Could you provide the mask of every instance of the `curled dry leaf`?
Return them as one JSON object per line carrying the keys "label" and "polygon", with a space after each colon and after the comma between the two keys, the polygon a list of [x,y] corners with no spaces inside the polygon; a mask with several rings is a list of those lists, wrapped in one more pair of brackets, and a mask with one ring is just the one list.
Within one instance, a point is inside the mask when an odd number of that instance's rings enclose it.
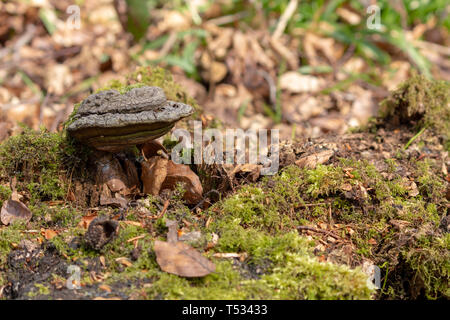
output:
{"label": "curled dry leaf", "polygon": [[0,219],[3,224],[8,225],[14,221],[19,220],[23,220],[27,222],[31,219],[32,215],[31,211],[29,210],[27,206],[18,200],[19,199],[13,200],[11,196],[11,198],[3,203],[0,214]]}
{"label": "curled dry leaf", "polygon": [[138,146],[142,153],[145,158],[148,159],[155,156],[158,156],[160,152],[168,153],[167,149],[158,141],[156,140],[153,140],[149,141],[144,144]]}
{"label": "curled dry leaf", "polygon": [[49,240],[53,238],[58,235],[58,232],[54,230],[50,229],[41,229],[41,234],[46,238],[44,239]]}
{"label": "curled dry leaf", "polygon": [[132,263],[128,258],[124,257],[120,257],[116,259],[115,260],[115,261],[121,264],[126,267],[128,267],[132,266]]}
{"label": "curled dry leaf", "polygon": [[106,196],[110,193],[109,190],[114,193],[119,193],[125,196],[130,194],[134,190],[139,188],[139,179],[136,167],[132,161],[127,158],[120,160],[112,154],[103,154],[97,161],[97,169],[96,184],[105,186],[109,189],[104,191]]}
{"label": "curled dry leaf", "polygon": [[182,242],[171,243],[162,241],[155,241],[154,246],[154,250],[156,254],[157,262],[163,271],[184,277],[203,277],[215,271],[215,264],[210,261],[190,246]]}
{"label": "curled dry leaf", "polygon": [[79,227],[83,227],[83,228],[87,229],[92,221],[96,218],[97,218],[97,214],[92,214],[94,215],[87,215],[83,217],[82,218],[78,225]]}
{"label": "curled dry leaf", "polygon": [[322,164],[326,162],[333,156],[334,152],[335,151],[329,150],[326,150],[304,157],[301,158],[294,163],[301,168],[305,168],[314,169],[318,164]]}
{"label": "curled dry leaf", "polygon": [[170,160],[159,157],[153,157],[142,163],[142,173],[141,177],[143,184],[143,192],[154,195],[158,195],[161,190],[166,189],[174,190],[178,182],[184,184],[185,190],[184,198],[187,202],[192,204],[197,203],[202,199],[203,189],[200,181],[197,175],[186,165],[180,164],[176,164]]}
{"label": "curled dry leaf", "polygon": [[184,195],[184,199],[189,203],[194,204],[199,202],[202,198],[203,190],[199,177],[191,170],[189,166],[182,164],[176,164],[170,160],[168,163],[167,177],[163,183],[162,188],[174,189],[177,183],[183,183],[186,190]]}
{"label": "curled dry leaf", "polygon": [[128,204],[128,201],[124,198],[119,195],[116,192],[115,197],[110,197],[106,196],[103,194],[100,195],[100,205],[105,206],[114,206],[123,208],[127,208]]}
{"label": "curled dry leaf", "polygon": [[161,189],[161,187],[167,175],[168,160],[161,157],[153,157],[142,163],[142,170],[141,179],[143,183],[143,192],[147,194],[158,195]]}

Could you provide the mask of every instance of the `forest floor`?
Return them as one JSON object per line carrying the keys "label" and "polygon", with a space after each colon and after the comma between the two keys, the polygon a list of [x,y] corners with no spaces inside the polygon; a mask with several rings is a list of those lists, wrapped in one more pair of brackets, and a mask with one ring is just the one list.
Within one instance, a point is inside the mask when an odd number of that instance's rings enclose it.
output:
{"label": "forest floor", "polygon": [[[210,22],[197,27],[191,20],[171,9],[155,8],[154,19],[142,41],[135,43],[123,29],[120,12],[109,0],[96,7],[86,1],[81,11],[90,13],[80,30],[64,30],[66,1],[43,1],[44,5],[19,2],[1,3],[0,17],[8,21],[9,28],[0,28],[2,86],[0,90],[0,299],[448,299],[450,274],[449,161],[450,113],[448,82],[431,80],[410,70],[419,61],[385,44],[381,45],[392,58],[385,66],[357,54],[353,45],[347,46],[325,34],[290,26],[288,35],[274,37],[264,28],[238,28],[217,24],[222,11],[207,11],[201,16]],[[169,99],[191,104],[197,111],[190,119],[181,121],[178,126],[189,130],[190,120],[201,120],[203,128],[280,129],[279,169],[275,175],[261,176],[261,165],[192,164],[174,182],[189,181],[184,185],[174,183],[154,196],[144,192],[144,166],[149,160],[162,161],[161,153],[152,151],[144,156],[134,148],[111,156],[117,168],[110,175],[116,179],[133,166],[138,180],[135,187],[118,191],[100,181],[94,153],[71,139],[63,126],[77,105],[91,93],[108,88],[126,88],[138,84],[161,86]],[[420,54],[435,61],[432,68],[420,71],[448,81],[446,37],[437,37],[442,30],[434,23],[419,23],[408,33]],[[191,202],[186,196],[190,185],[202,189],[201,201]],[[169,152],[174,144],[166,137],[159,140]],[[155,63],[164,68],[136,67]],[[350,14],[344,10],[338,10],[342,20]],[[294,54],[301,40],[301,55]],[[377,287],[368,278],[374,274]]]}

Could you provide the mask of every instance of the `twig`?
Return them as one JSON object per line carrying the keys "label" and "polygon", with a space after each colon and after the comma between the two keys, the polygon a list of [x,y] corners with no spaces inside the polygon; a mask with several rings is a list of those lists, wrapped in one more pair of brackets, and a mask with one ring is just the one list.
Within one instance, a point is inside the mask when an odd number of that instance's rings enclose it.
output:
{"label": "twig", "polygon": [[158,219],[162,218],[165,213],[166,212],[169,205],[169,202],[171,201],[167,200],[165,202],[162,210],[157,217],[157,219]]}
{"label": "twig", "polygon": [[332,233],[332,231],[328,231],[317,229],[312,227],[304,226],[298,226],[297,229],[300,230],[306,230],[318,233],[325,234],[326,236],[330,236],[336,239],[339,239],[340,237]]}
{"label": "twig", "polygon": [[276,85],[273,79],[270,74],[266,71],[262,69],[257,69],[257,73],[265,79],[268,84],[269,88],[270,96],[270,100],[273,107],[274,112],[276,112],[276,92],[277,90]]}
{"label": "twig", "polygon": [[296,207],[309,207],[323,205],[331,204],[327,202],[323,202],[325,203],[315,203],[301,204]]}
{"label": "twig", "polygon": [[16,60],[18,59],[18,53],[22,47],[30,41],[31,41],[36,31],[36,26],[32,25],[33,24],[28,24],[26,27],[25,33],[18,39],[12,48],[6,48],[0,51],[0,60],[10,52],[14,52],[14,56],[13,59]]}
{"label": "twig", "polygon": [[435,43],[425,41],[417,40],[413,42],[414,45],[422,49],[424,49],[431,50],[443,55],[450,56],[450,47],[446,47]]}
{"label": "twig", "polygon": [[248,16],[248,12],[247,11],[243,11],[230,15],[228,15],[212,19],[209,20],[205,22],[208,23],[210,23],[216,25],[221,25],[228,24],[246,17]]}
{"label": "twig", "polygon": [[285,29],[289,20],[292,16],[296,9],[298,5],[298,0],[290,0],[290,1],[286,9],[283,13],[272,36],[275,40],[281,36]]}
{"label": "twig", "polygon": [[167,40],[161,49],[158,53],[159,57],[161,58],[167,55],[171,50],[175,43],[177,39],[177,33],[173,31],[172,31],[169,36]]}
{"label": "twig", "polygon": [[142,235],[131,238],[127,240],[128,244],[130,242],[132,242],[136,240],[144,238],[146,235],[147,234],[142,234]]}

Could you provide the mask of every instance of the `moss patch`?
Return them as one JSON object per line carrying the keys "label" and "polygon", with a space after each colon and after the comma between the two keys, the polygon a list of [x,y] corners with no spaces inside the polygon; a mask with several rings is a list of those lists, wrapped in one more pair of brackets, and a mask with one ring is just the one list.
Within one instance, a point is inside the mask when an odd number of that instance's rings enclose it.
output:
{"label": "moss patch", "polygon": [[380,113],[383,118],[392,118],[395,122],[403,123],[418,122],[419,127],[428,127],[432,128],[439,134],[443,136],[448,150],[450,135],[450,82],[431,80],[422,75],[414,73],[411,77],[390,94],[390,96],[381,103],[381,108]]}
{"label": "moss patch", "polygon": [[16,177],[18,181],[18,187],[19,191],[24,190],[29,192],[34,202],[38,199],[47,200],[53,200],[62,198],[65,194],[64,179],[65,172],[63,168],[62,161],[64,151],[62,147],[63,140],[60,134],[50,133],[44,130],[36,131],[29,129],[25,129],[21,134],[11,137],[6,141],[0,145],[0,178],[6,182],[9,178]]}

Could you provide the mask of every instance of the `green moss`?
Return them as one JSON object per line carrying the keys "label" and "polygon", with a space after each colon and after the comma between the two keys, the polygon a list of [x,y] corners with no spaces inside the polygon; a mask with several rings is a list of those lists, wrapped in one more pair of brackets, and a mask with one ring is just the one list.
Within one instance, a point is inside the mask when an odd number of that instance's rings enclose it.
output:
{"label": "green moss", "polygon": [[20,242],[22,240],[31,238],[31,235],[23,232],[26,228],[26,224],[22,221],[17,220],[6,227],[0,227],[0,287],[7,283],[6,273],[7,269],[5,267],[7,263],[7,258],[10,251],[13,247],[18,245]]}
{"label": "green moss", "polygon": [[429,299],[444,298],[450,298],[450,235],[448,233],[441,237],[424,237],[418,240],[422,245],[417,248],[412,248],[402,251],[406,261],[414,272],[412,285],[416,285],[420,288],[423,288],[425,296]]}
{"label": "green moss", "polygon": [[18,189],[27,190],[31,195],[32,200],[41,199],[61,199],[65,194],[64,177],[65,173],[62,162],[63,151],[62,144],[63,139],[60,134],[51,133],[44,130],[36,131],[29,129],[24,129],[23,133],[11,137],[0,145],[0,179],[7,182],[11,177],[16,177],[18,181]]}
{"label": "green moss", "polygon": [[12,191],[8,187],[1,185],[0,186],[0,207],[2,206],[4,201],[8,200],[12,193]]}
{"label": "green moss", "polygon": [[414,72],[411,77],[390,94],[390,96],[381,103],[380,115],[384,118],[392,118],[401,123],[408,123],[412,121],[418,121],[419,127],[432,127],[438,134],[442,135],[447,143],[450,138],[450,82],[431,80]]}
{"label": "green moss", "polygon": [[369,299],[372,292],[366,285],[367,277],[358,270],[350,270],[348,267],[319,262],[311,253],[312,249],[308,241],[294,233],[289,233],[281,237],[268,236],[250,228],[245,230],[236,223],[225,223],[211,227],[222,235],[215,251],[224,252],[241,252],[242,248],[248,255],[248,259],[243,263],[251,269],[260,267],[264,270],[264,274],[257,277],[243,273],[230,261],[216,260],[216,273],[212,274],[200,279],[185,279],[168,274],[152,272],[152,276],[157,278],[146,292],[150,299],[158,298],[169,299]]}
{"label": "green moss", "polygon": [[[404,251],[409,253],[427,251],[426,246],[420,241],[411,240],[405,243],[405,239],[411,239],[406,230],[428,228],[423,232],[440,235],[439,223],[446,214],[443,192],[446,188],[435,173],[438,167],[434,162],[426,161],[418,162],[415,174],[419,195],[410,195],[411,188],[410,181],[397,172],[398,163],[394,160],[387,160],[389,176],[377,170],[375,166],[367,162],[341,158],[339,162],[333,165],[320,165],[313,169],[301,169],[295,166],[284,168],[279,175],[269,179],[264,179],[259,183],[245,186],[215,206],[210,211],[210,216],[218,221],[213,224],[213,231],[219,234],[220,239],[216,248],[218,252],[247,252],[249,256],[247,263],[257,266],[264,264],[268,275],[274,271],[277,263],[273,258],[273,237],[281,239],[298,225],[321,223],[329,223],[331,211],[333,222],[350,226],[354,232],[348,237],[355,246],[356,259],[368,258],[386,267],[385,271],[395,273],[406,268],[412,268],[413,260],[409,259],[397,260],[398,255],[392,253],[389,248],[396,247],[398,242]],[[446,295],[439,286],[445,279],[445,274],[436,269],[446,267],[441,259],[433,262],[436,256],[430,255],[430,260],[421,264],[421,272],[436,280],[429,285],[441,295]],[[402,285],[389,277],[383,294],[390,291],[393,297],[401,291]],[[397,230],[389,223],[393,220],[405,221],[407,228]],[[279,245],[280,252],[290,252],[290,248]],[[406,273],[405,278],[412,280],[413,275]],[[427,256],[423,254],[422,259],[427,260]],[[288,278],[296,278],[289,274]],[[345,231],[342,236],[347,237]]]}

